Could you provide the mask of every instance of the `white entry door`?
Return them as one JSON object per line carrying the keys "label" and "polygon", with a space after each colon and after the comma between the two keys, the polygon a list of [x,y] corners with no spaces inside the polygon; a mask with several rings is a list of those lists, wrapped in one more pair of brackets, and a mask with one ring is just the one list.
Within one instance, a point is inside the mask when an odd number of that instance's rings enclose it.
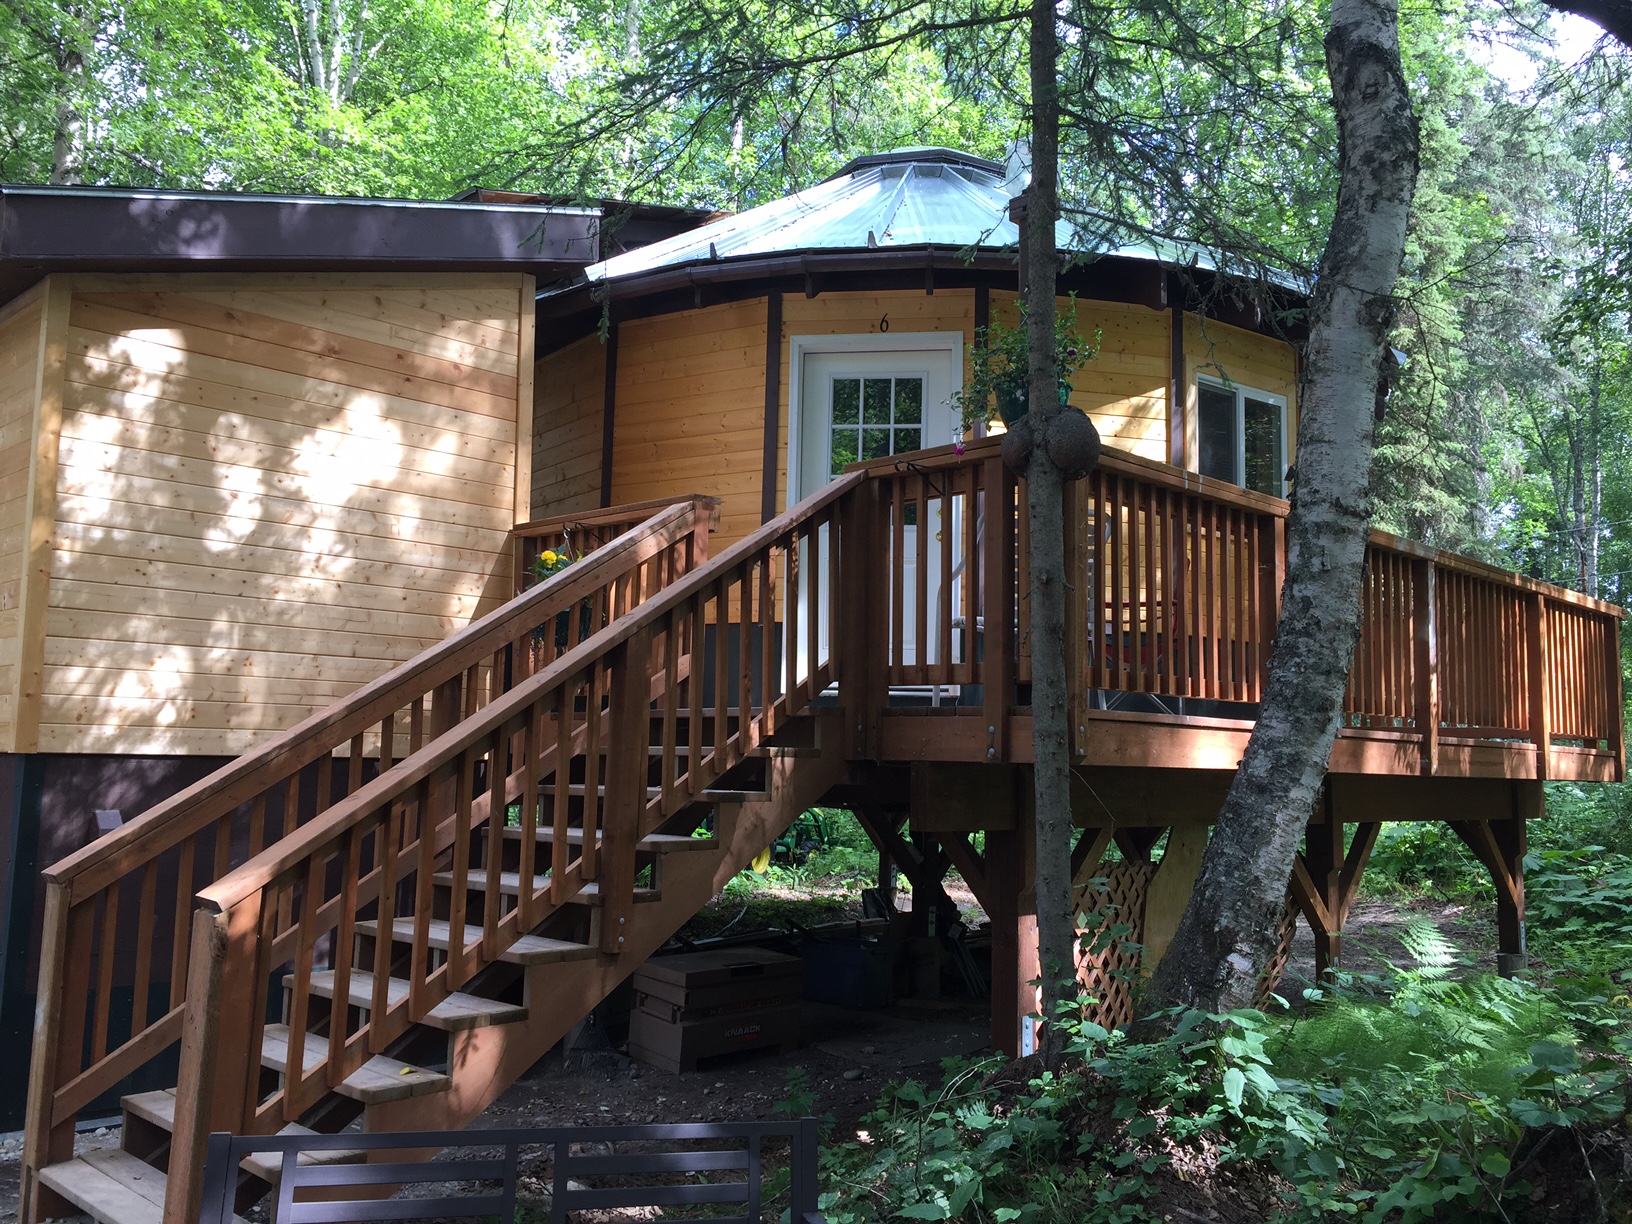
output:
{"label": "white entry door", "polygon": [[[956,440],[956,416],[947,400],[962,383],[962,333],[936,333],[894,337],[882,335],[795,338],[793,351],[798,379],[796,450],[789,496],[791,505],[843,473],[847,464],[951,444]],[[906,600],[901,661],[909,666],[918,663],[920,646],[916,641],[916,532],[927,529],[935,540],[941,528],[938,511],[931,511],[930,523],[904,525],[904,593]],[[829,548],[821,548],[819,632],[824,656],[827,648],[827,590]],[[941,588],[940,549],[930,547],[927,588],[933,601]],[[926,659],[934,657],[937,616],[930,615]],[[802,648],[797,666],[802,676],[808,665]]]}

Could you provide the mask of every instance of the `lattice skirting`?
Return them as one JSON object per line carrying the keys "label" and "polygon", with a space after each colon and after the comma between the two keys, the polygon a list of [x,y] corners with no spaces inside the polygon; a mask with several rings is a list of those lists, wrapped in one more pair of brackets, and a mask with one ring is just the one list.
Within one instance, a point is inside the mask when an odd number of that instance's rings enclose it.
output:
{"label": "lattice skirting", "polygon": [[[1084,889],[1078,896],[1079,940],[1078,976],[1085,994],[1097,1002],[1085,1011],[1085,1018],[1110,1030],[1133,1021],[1138,990],[1147,895],[1158,865],[1123,861],[1109,866],[1103,874],[1103,886]],[[1290,957],[1298,912],[1289,894],[1283,911],[1276,948],[1267,964],[1258,1002],[1262,1005],[1279,984]]]}

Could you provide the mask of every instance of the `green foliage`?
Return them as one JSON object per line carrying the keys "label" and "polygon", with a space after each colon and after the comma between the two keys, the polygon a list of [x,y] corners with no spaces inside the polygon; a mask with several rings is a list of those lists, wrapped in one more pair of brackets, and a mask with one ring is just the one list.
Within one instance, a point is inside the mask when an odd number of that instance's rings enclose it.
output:
{"label": "green foliage", "polygon": [[[1025,310],[1022,302],[1017,323],[1011,327],[997,321],[978,331],[975,343],[968,346],[970,373],[964,385],[951,397],[951,406],[959,412],[964,432],[995,420],[1004,396],[1024,395],[1029,346]],[[1055,340],[1061,389],[1071,386],[1079,369],[1097,356],[1102,332],[1096,329],[1091,341],[1085,341],[1079,332],[1074,294],[1066,308],[1055,313]]]}
{"label": "green foliage", "polygon": [[1080,1021],[1078,1006],[1061,1009],[1069,1037],[1066,1070],[1006,1088],[996,1066],[947,1060],[944,1084],[934,1093],[914,1081],[887,1089],[854,1142],[829,1146],[822,1209],[835,1224],[875,1224],[899,1219],[1104,1224],[1172,1218],[1164,1198],[1177,1184],[1232,1167],[1279,1197],[1278,1220],[1311,1222],[1346,1217],[1375,1224],[1506,1217],[1533,1192],[1526,1175],[1551,1134],[1612,1124],[1624,1117],[1632,1039],[1624,1000],[1571,1000],[1533,984],[1485,976],[1461,977],[1458,952],[1430,924],[1418,923],[1404,933],[1410,961],[1373,980],[1346,979],[1330,992],[1311,991],[1304,1014],[1170,1012],[1158,1037],[1137,1039]]}

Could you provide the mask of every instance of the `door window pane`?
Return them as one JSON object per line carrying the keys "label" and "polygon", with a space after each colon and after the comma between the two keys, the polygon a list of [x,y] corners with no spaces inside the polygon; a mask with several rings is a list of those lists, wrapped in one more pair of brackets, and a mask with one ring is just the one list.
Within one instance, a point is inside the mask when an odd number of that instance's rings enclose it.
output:
{"label": "door window pane", "polygon": [[1250,489],[1279,497],[1283,494],[1284,450],[1282,434],[1282,413],[1279,405],[1245,395],[1243,400],[1244,442],[1244,486]]}
{"label": "door window pane", "polygon": [[1198,412],[1199,471],[1204,476],[1217,478],[1239,484],[1237,461],[1239,449],[1236,434],[1236,413],[1235,394],[1230,390],[1201,383],[1197,388]]}
{"label": "door window pane", "polygon": [[834,378],[831,384],[832,416],[829,474],[840,475],[846,465],[859,461],[875,459],[923,448],[923,378]]}
{"label": "door window pane", "polygon": [[832,386],[832,419],[834,425],[858,425],[860,421],[860,381],[856,379],[834,379]]}
{"label": "door window pane", "polygon": [[863,425],[889,425],[891,421],[891,399],[892,379],[865,379],[863,385]]}
{"label": "door window pane", "polygon": [[898,425],[922,425],[923,380],[918,378],[903,378],[894,380],[895,388],[894,422]]}

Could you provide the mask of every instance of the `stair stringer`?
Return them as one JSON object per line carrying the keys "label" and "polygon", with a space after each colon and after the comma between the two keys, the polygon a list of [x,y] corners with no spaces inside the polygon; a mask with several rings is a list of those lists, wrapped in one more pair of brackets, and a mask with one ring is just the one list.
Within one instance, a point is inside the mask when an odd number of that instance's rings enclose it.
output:
{"label": "stair stringer", "polygon": [[824,715],[819,742],[835,746],[818,758],[777,757],[767,762],[766,799],[717,804],[715,834],[720,846],[715,852],[665,856],[660,901],[633,907],[624,952],[588,960],[533,966],[525,971],[527,1022],[469,1030],[452,1036],[448,1073],[454,1082],[448,1092],[368,1107],[364,1128],[373,1131],[461,1128],[477,1117],[627,977],[635,971],[767,846],[847,775],[848,764],[837,745],[843,743],[841,715]]}

